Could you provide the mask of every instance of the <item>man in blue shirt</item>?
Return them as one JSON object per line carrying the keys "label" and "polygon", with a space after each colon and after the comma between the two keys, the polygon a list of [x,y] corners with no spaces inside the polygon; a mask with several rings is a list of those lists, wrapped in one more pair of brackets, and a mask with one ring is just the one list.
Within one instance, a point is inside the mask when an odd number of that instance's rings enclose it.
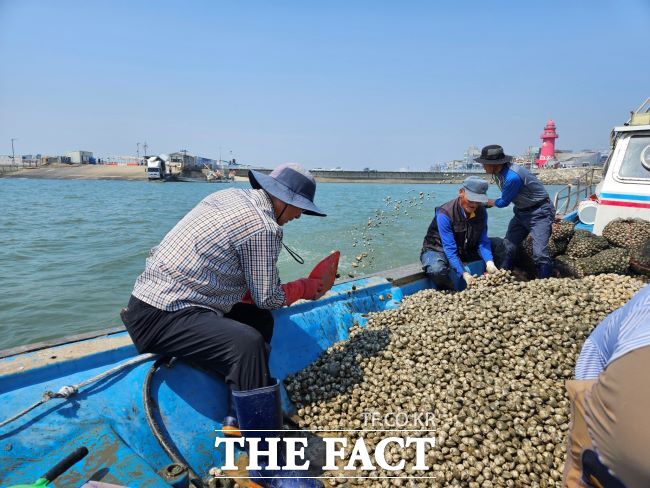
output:
{"label": "man in blue shirt", "polygon": [[501,208],[508,207],[512,202],[514,209],[514,215],[509,224],[504,241],[506,256],[502,267],[511,270],[519,244],[530,234],[533,242],[533,259],[536,265],[538,278],[547,278],[551,276],[552,268],[552,260],[548,248],[548,244],[551,233],[551,227],[555,217],[555,209],[543,184],[529,171],[524,167],[511,163],[513,157],[505,155],[501,146],[497,145],[488,145],[483,148],[480,157],[474,160],[484,165],[486,173],[491,174],[502,192],[501,197],[495,200],[488,200],[488,208],[495,206]]}
{"label": "man in blue shirt", "polygon": [[471,273],[464,267],[463,261],[485,260],[487,272],[492,273],[497,271],[493,258],[490,240],[487,235],[487,213],[483,204],[488,202],[487,191],[488,183],[479,177],[471,176],[465,180],[457,198],[435,209],[435,216],[431,223],[425,236],[421,253],[421,262],[425,271],[433,280],[436,285],[442,288],[462,289],[474,279]]}

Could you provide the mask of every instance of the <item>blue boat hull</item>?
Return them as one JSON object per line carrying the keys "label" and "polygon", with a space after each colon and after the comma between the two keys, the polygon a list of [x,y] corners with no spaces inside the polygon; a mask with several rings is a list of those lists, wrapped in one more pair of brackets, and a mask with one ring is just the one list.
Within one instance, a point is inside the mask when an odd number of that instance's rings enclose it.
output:
{"label": "blue boat hull", "polygon": [[[79,486],[90,479],[126,486],[150,487],[169,486],[156,472],[172,462],[159,445],[146,422],[143,403],[143,381],[153,362],[148,360],[80,390],[78,394],[68,399],[55,398],[0,429],[0,487],[32,482],[78,446],[86,446],[91,452],[55,482],[54,486]],[[276,322],[270,361],[271,373],[281,380],[310,364],[329,346],[348,337],[348,330],[355,322],[364,326],[368,313],[397,307],[403,297],[432,285],[416,265],[384,273],[384,277],[373,276],[336,285],[325,297],[315,302],[304,302],[274,312]],[[125,330],[48,347],[36,346],[25,352],[0,351],[0,421],[8,418],[40,399],[45,391],[58,391],[62,386],[76,384],[136,356],[137,352]],[[223,464],[223,450],[214,448],[216,432],[227,410],[228,390],[222,380],[178,361],[172,368],[162,367],[153,377],[152,396],[161,410],[158,420],[178,450],[200,477],[207,478],[209,469]],[[283,388],[282,393],[284,410],[291,414],[294,410]]]}

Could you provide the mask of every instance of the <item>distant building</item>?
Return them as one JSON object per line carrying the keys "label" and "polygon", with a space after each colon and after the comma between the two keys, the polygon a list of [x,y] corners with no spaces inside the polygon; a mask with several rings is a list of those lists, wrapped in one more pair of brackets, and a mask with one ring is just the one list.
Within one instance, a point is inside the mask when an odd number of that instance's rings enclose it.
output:
{"label": "distant building", "polygon": [[230,165],[238,166],[234,159],[231,161],[221,161],[191,154],[186,151],[177,151],[169,154],[170,162],[173,166],[190,171],[198,171],[206,169],[216,171],[220,170],[221,171],[227,170]]}
{"label": "distant building", "polygon": [[475,146],[471,145],[467,149],[464,153],[464,162],[466,165],[475,164],[474,159],[480,157],[481,153],[481,150]]}
{"label": "distant building", "polygon": [[196,166],[200,169],[208,168],[214,170],[221,169],[221,166],[218,160],[197,156],[196,157]]}
{"label": "distant building", "polygon": [[78,150],[80,151],[75,151],[67,152],[65,156],[69,157],[71,162],[74,163],[84,164],[93,163],[94,161],[93,153],[88,151],[84,151]]}
{"label": "distant building", "polygon": [[72,162],[70,157],[68,156],[51,156],[47,155],[42,157],[42,162],[45,164],[62,164],[64,163],[69,164]]}
{"label": "distant building", "polygon": [[602,161],[601,153],[597,151],[580,151],[576,152],[562,151],[556,151],[556,159],[558,167],[569,168],[597,166],[602,166]]}
{"label": "distant building", "polygon": [[189,169],[191,170],[196,169],[196,157],[193,155],[187,153],[187,151],[182,151],[178,152],[174,152],[169,154],[169,162],[173,163],[179,167],[185,169]]}

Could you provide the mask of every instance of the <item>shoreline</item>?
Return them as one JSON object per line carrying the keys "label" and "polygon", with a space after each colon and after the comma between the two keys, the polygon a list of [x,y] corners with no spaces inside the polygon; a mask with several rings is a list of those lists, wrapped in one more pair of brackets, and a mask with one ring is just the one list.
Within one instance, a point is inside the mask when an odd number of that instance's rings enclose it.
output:
{"label": "shoreline", "polygon": [[[65,164],[54,164],[31,168],[23,168],[12,172],[0,173],[0,178],[8,178],[86,180],[106,180],[147,181],[146,166],[128,166]],[[382,172],[375,177],[369,177],[368,173],[347,171],[342,173],[333,172],[326,174],[322,171],[313,171],[316,181],[320,183],[404,184],[454,184],[461,183],[468,175],[485,176],[481,173],[436,174],[432,173],[399,173],[394,176],[387,172]],[[572,183],[581,174],[585,172],[586,168],[541,169],[537,174],[542,183],[559,185]],[[239,170],[234,181],[249,181],[245,175],[246,170]],[[594,182],[600,181],[601,170],[597,169],[595,173]]]}

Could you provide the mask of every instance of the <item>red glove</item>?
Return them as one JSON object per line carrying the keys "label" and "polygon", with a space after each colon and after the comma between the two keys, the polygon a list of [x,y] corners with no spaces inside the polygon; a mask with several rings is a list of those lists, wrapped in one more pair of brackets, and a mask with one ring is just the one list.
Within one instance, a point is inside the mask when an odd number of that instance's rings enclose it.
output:
{"label": "red glove", "polygon": [[336,277],[340,255],[340,251],[333,251],[331,254],[319,262],[313,269],[309,275],[309,278],[321,279],[323,283],[322,295],[323,294],[332,288]]}
{"label": "red glove", "polygon": [[323,284],[322,280],[318,279],[303,278],[281,285],[285,293],[285,304],[288,306],[300,299],[314,300],[314,299],[319,298],[319,293],[322,293]]}
{"label": "red glove", "polygon": [[245,294],[241,300],[241,303],[250,304],[254,304],[250,290],[247,289]]}

